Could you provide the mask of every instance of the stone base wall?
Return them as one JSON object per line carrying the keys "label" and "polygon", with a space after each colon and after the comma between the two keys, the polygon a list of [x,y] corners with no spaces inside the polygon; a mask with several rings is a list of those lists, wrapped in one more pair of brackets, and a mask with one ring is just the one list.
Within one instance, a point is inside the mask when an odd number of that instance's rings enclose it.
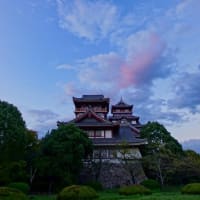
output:
{"label": "stone base wall", "polygon": [[135,184],[137,184],[141,182],[146,179],[141,163],[138,161],[129,161],[126,165],[125,163],[108,161],[99,162],[95,161],[96,162],[85,162],[84,165],[83,169],[80,175],[80,179],[81,183],[85,183],[91,181],[97,181],[101,183],[104,188],[114,188],[126,185]]}

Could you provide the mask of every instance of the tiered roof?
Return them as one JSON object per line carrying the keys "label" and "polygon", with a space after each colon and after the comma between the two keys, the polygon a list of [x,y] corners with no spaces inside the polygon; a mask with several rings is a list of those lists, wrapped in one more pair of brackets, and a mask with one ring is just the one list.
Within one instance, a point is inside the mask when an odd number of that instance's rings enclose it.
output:
{"label": "tiered roof", "polygon": [[133,106],[134,105],[130,105],[124,102],[122,98],[122,96],[120,100],[117,104],[113,105],[112,106],[112,111],[114,107],[114,109],[119,108],[128,108],[132,110]]}
{"label": "tiered roof", "polygon": [[[58,124],[66,124],[73,123],[77,126],[84,130],[92,129],[97,130],[112,130],[112,138],[91,138],[95,146],[106,146],[119,145],[126,141],[129,145],[134,146],[146,144],[146,140],[140,138],[138,126],[140,126],[139,120],[139,116],[133,116],[132,111],[133,105],[130,105],[124,102],[122,98],[117,104],[112,106],[112,110],[115,109],[127,109],[130,111],[127,113],[120,113],[113,116],[108,119],[104,118],[95,111],[93,106],[88,106],[84,113],[76,116],[76,118],[68,122],[58,122]],[[95,106],[95,103],[99,104],[105,104],[109,107],[109,98],[106,98],[102,95],[82,95],[82,97],[80,98],[73,97],[73,101],[75,105],[82,105],[80,104],[90,105],[90,103]],[[123,117],[124,118],[128,119],[126,123],[121,124],[120,121]],[[128,122],[134,119],[137,123],[135,126]],[[113,118],[114,119],[118,122],[114,122]]]}

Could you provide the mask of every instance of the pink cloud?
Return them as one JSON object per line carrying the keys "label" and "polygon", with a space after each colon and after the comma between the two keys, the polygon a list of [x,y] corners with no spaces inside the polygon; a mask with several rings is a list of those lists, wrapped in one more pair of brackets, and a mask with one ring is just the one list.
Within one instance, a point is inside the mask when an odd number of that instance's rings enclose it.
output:
{"label": "pink cloud", "polygon": [[78,78],[79,84],[76,82],[70,82],[64,86],[65,92],[68,96],[75,96],[79,95],[83,93],[102,93],[109,96],[114,96],[118,93],[124,92],[124,90],[131,88],[136,88],[146,84],[151,84],[153,79],[158,77],[163,76],[163,70],[165,74],[165,68],[158,62],[159,58],[162,62],[162,58],[165,47],[164,43],[158,35],[154,33],[148,31],[144,31],[133,35],[124,42],[125,56],[123,56],[115,52],[111,52],[106,54],[101,54],[86,58],[86,59],[79,61],[79,65]]}
{"label": "pink cloud", "polygon": [[119,84],[119,88],[124,88],[128,87],[132,85],[137,85],[141,83],[146,76],[150,71],[155,70],[154,65],[157,60],[162,54],[165,47],[165,46],[160,37],[154,33],[151,33],[148,38],[149,39],[149,43],[146,47],[135,54],[133,53],[131,57],[131,58],[120,67],[121,76]]}

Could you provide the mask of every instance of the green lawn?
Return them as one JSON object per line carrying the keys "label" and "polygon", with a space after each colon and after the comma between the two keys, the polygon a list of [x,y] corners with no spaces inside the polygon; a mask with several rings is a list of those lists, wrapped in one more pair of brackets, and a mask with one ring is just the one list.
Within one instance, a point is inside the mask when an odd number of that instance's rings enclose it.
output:
{"label": "green lawn", "polygon": [[[178,192],[158,192],[151,194],[153,195],[142,196],[138,195],[130,196],[126,196],[118,195],[117,193],[111,192],[101,192],[98,200],[200,200],[200,195],[183,195]],[[56,199],[55,196],[35,196],[31,199],[34,200],[54,200]]]}
{"label": "green lawn", "polygon": [[44,195],[46,196],[42,195],[32,195],[30,198],[30,200],[55,200],[56,199],[55,196],[51,195],[51,196]]}

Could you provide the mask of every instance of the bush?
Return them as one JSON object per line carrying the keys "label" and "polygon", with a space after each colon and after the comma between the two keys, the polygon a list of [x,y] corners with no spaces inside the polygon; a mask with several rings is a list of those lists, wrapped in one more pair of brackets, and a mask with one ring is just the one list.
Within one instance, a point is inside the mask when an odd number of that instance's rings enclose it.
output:
{"label": "bush", "polygon": [[103,190],[102,184],[100,182],[96,181],[90,181],[86,183],[86,185],[91,187],[97,191],[99,191]]}
{"label": "bush", "polygon": [[58,200],[92,200],[97,198],[98,196],[96,192],[93,188],[86,186],[73,185],[71,186],[66,187],[58,194],[57,199]]}
{"label": "bush", "polygon": [[144,194],[146,195],[151,194],[151,190],[150,190],[147,188],[141,185],[133,185],[129,186],[126,186],[119,189],[119,194],[122,195],[131,195],[140,194]]}
{"label": "bush", "polygon": [[13,188],[5,187],[0,187],[0,200],[28,200],[28,198],[25,194],[18,190]]}
{"label": "bush", "polygon": [[23,182],[12,182],[14,183],[10,183],[8,186],[8,187],[17,189],[26,194],[28,194],[28,193],[30,190],[30,188],[28,184]]}
{"label": "bush", "polygon": [[181,191],[182,194],[200,194],[200,183],[190,183],[192,184],[188,184],[183,187]]}
{"label": "bush", "polygon": [[144,180],[141,184],[142,185],[149,189],[160,189],[160,185],[156,180],[150,179],[146,179],[148,180]]}

